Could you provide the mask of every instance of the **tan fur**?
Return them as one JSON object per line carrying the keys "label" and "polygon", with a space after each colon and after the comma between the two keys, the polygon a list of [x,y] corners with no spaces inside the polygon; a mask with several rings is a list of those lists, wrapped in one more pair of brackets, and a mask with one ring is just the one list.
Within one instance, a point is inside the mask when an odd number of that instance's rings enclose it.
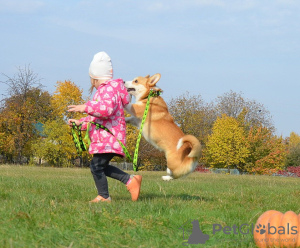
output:
{"label": "tan fur", "polygon": [[[146,140],[157,148],[165,152],[167,161],[167,165],[171,172],[173,178],[179,178],[192,172],[196,166],[201,153],[201,146],[199,140],[195,137],[191,135],[185,135],[175,123],[172,117],[168,111],[167,105],[161,96],[156,97],[151,97],[149,110],[142,132]],[[128,91],[131,95],[135,96],[136,100],[135,104],[128,104],[125,109],[133,116],[126,118],[126,122],[130,123],[138,127],[140,127],[150,89],[161,90],[155,87],[160,78],[160,74],[156,74],[151,77],[150,76],[142,77],[138,77],[131,81],[126,81],[125,85]]]}

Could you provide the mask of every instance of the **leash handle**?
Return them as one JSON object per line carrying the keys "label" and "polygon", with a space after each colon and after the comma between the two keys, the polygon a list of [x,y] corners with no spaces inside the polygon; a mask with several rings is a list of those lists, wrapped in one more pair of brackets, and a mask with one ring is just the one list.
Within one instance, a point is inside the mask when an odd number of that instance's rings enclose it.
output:
{"label": "leash handle", "polygon": [[[72,122],[72,134],[75,145],[77,152],[78,155],[81,156],[83,151],[86,151],[87,149],[85,144],[82,139],[81,130],[82,125],[81,123],[78,127],[75,122]],[[78,132],[78,136],[77,137],[76,131]]]}

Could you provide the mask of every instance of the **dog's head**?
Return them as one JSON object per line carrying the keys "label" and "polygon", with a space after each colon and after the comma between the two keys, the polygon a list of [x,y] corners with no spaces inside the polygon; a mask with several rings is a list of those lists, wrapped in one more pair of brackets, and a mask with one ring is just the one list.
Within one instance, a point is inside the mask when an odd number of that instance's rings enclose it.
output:
{"label": "dog's head", "polygon": [[135,97],[137,101],[141,99],[147,98],[151,89],[153,89],[156,91],[160,91],[160,89],[156,87],[155,88],[156,83],[160,80],[161,75],[158,73],[150,77],[148,74],[146,77],[137,77],[131,81],[125,81],[125,88],[126,86],[128,92]]}

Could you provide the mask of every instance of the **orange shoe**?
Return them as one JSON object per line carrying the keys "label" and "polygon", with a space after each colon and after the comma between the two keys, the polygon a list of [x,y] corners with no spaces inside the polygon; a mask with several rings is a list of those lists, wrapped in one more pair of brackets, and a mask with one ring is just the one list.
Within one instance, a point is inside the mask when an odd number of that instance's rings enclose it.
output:
{"label": "orange shoe", "polygon": [[109,197],[106,199],[99,195],[96,197],[96,198],[88,202],[92,203],[105,202],[106,202],[110,203],[111,201],[111,197]]}
{"label": "orange shoe", "polygon": [[137,201],[140,193],[140,190],[142,181],[142,177],[141,175],[137,175],[132,178],[131,177],[131,182],[127,185],[127,189],[130,193],[131,195],[132,201]]}

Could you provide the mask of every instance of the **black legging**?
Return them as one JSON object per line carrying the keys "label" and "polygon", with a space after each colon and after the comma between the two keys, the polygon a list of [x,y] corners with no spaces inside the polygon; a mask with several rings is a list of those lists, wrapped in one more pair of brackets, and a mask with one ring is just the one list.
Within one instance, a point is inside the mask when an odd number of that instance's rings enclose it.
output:
{"label": "black legging", "polygon": [[102,196],[104,198],[108,198],[109,196],[108,187],[107,176],[118,180],[126,184],[130,178],[130,175],[126,173],[120,169],[109,164],[110,160],[117,154],[111,153],[105,153],[101,154],[94,154],[90,166],[91,172],[93,176],[97,190],[98,190],[98,195]]}

